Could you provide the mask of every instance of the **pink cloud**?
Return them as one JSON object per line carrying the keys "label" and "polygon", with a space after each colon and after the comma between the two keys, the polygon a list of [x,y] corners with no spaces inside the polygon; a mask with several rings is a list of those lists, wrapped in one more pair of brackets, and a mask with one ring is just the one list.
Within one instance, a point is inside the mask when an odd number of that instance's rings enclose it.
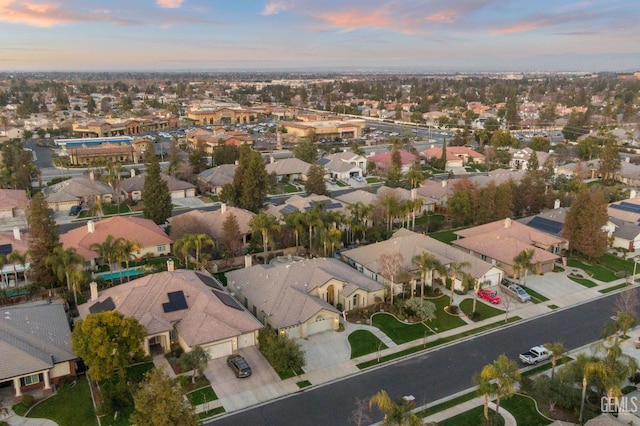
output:
{"label": "pink cloud", "polygon": [[160,7],[165,8],[180,8],[184,0],[156,0],[156,4]]}
{"label": "pink cloud", "polygon": [[288,10],[293,6],[287,2],[277,1],[273,1],[266,4],[261,14],[265,16],[274,15]]}
{"label": "pink cloud", "polygon": [[343,12],[328,12],[321,15],[321,18],[328,22],[330,25],[341,28],[350,30],[367,27],[372,28],[387,28],[392,25],[387,16],[377,12],[364,13],[361,11],[345,11]]}
{"label": "pink cloud", "polygon": [[424,18],[426,21],[433,22],[447,23],[451,23],[456,21],[458,17],[458,12],[454,10],[445,10],[447,11],[442,11],[431,14]]}
{"label": "pink cloud", "polygon": [[0,0],[0,21],[14,23],[24,24],[41,27],[51,27],[56,25],[60,25],[74,21],[67,12],[61,10],[55,2],[48,3],[44,2],[35,2],[12,0]]}

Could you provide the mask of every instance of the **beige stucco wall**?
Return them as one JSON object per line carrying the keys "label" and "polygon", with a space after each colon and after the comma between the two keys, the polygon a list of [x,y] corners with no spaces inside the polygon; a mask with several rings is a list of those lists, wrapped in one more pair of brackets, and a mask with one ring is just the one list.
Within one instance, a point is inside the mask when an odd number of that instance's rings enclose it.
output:
{"label": "beige stucco wall", "polygon": [[54,367],[50,370],[49,371],[50,378],[55,378],[65,376],[71,374],[70,362],[62,362],[64,363],[59,363],[54,365]]}

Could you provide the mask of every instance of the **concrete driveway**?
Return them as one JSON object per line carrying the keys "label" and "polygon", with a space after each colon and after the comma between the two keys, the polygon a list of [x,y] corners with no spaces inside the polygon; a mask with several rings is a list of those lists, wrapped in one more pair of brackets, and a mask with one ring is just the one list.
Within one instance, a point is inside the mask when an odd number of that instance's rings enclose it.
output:
{"label": "concrete driveway", "polygon": [[206,369],[205,374],[219,398],[224,398],[247,391],[263,387],[270,384],[282,381],[265,358],[262,356],[257,347],[250,347],[241,349],[237,352],[246,359],[252,370],[252,376],[245,378],[237,378],[233,372],[226,364],[226,357],[210,360]]}
{"label": "concrete driveway", "polygon": [[325,332],[314,334],[305,339],[297,339],[305,353],[306,366],[302,369],[307,372],[324,368],[343,363],[350,360],[351,350],[348,340],[348,332],[325,331]]}

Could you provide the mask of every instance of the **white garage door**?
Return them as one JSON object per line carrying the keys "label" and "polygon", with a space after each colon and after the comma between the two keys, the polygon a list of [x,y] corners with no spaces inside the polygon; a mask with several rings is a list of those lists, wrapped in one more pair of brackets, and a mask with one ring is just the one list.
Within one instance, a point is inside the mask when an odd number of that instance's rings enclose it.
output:
{"label": "white garage door", "polygon": [[214,359],[224,357],[233,354],[232,345],[232,341],[217,344],[207,347],[206,349],[210,357],[210,359]]}
{"label": "white garage door", "polygon": [[308,335],[310,335],[321,332],[326,331],[332,330],[333,318],[328,318],[317,321],[311,322],[307,324],[307,329]]}
{"label": "white garage door", "polygon": [[238,338],[238,348],[243,348],[253,346],[255,346],[255,338],[254,333],[248,333],[244,335],[243,335]]}
{"label": "white garage door", "polygon": [[171,198],[174,199],[180,199],[185,197],[184,192],[185,191],[175,191],[171,193]]}
{"label": "white garage door", "polygon": [[491,285],[489,286],[492,286],[500,284],[500,274],[498,273],[484,277],[487,278],[485,279],[491,282]]}
{"label": "white garage door", "polygon": [[285,332],[288,337],[296,339],[301,337],[300,332],[299,326],[294,326],[285,329]]}

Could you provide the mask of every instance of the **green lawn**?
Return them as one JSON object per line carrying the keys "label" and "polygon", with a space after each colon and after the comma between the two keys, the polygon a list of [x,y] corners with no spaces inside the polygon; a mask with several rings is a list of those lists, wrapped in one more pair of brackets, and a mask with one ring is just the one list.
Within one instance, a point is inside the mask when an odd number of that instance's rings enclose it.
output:
{"label": "green lawn", "polygon": [[449,244],[457,239],[457,237],[452,230],[445,230],[447,231],[442,231],[431,233],[428,235],[431,237],[442,242]]}
{"label": "green lawn", "polygon": [[412,341],[423,337],[432,333],[421,323],[411,324],[405,324],[399,321],[393,316],[391,314],[383,313],[378,313],[372,317],[372,325],[376,326],[397,344],[400,344]]}
{"label": "green lawn", "polygon": [[388,347],[383,343],[372,333],[366,330],[356,330],[347,337],[351,347],[351,359],[375,352],[379,349],[385,349]]}
{"label": "green lawn", "polygon": [[628,286],[628,284],[626,283],[622,283],[599,291],[600,293],[605,294],[624,288]]}
{"label": "green lawn", "polygon": [[452,329],[467,324],[464,320],[457,316],[451,315],[444,311],[445,306],[449,306],[449,296],[444,295],[436,299],[428,299],[436,305],[436,318],[428,322],[427,325],[436,332],[440,332]]}
{"label": "green lawn", "polygon": [[[468,426],[479,426],[484,424],[484,409],[482,405],[445,420],[438,423],[438,426],[459,426],[463,425]],[[500,415],[494,425],[499,426],[504,424],[504,420]],[[530,426],[528,424],[522,423],[522,425]],[[494,411],[490,410],[490,416]]]}
{"label": "green lawn", "polygon": [[616,275],[614,271],[604,266],[591,263],[587,263],[573,258],[569,259],[567,263],[569,267],[578,268],[582,269],[589,275],[593,278],[600,281],[609,282],[621,278]]}
{"label": "green lawn", "polygon": [[528,287],[525,287],[525,291],[532,297],[532,301],[535,303],[539,303],[549,301],[549,299],[532,289]]}
{"label": "green lawn", "polygon": [[33,418],[47,418],[53,420],[60,426],[91,425],[98,425],[98,423],[89,388],[89,384],[86,377],[77,377],[75,386],[67,385],[58,387],[56,394],[37,405],[29,412],[28,417]]}
{"label": "green lawn", "polygon": [[311,382],[308,380],[304,380],[296,383],[299,388],[301,389],[306,387],[311,386]]}
{"label": "green lawn", "polygon": [[425,418],[434,414],[440,412],[457,405],[470,400],[478,396],[476,392],[473,391],[468,393],[460,395],[454,398],[448,400],[436,405],[434,405],[416,413],[420,418]]}
{"label": "green lawn", "polygon": [[225,411],[224,407],[217,407],[217,408],[204,412],[199,413],[198,415],[201,420],[204,419],[220,414],[225,413]]}
{"label": "green lawn", "polygon": [[429,215],[424,215],[416,217],[416,226],[420,226],[433,223],[445,221],[445,216],[440,214],[431,214]]}
{"label": "green lawn", "polygon": [[305,372],[301,370],[297,371],[292,370],[288,370],[284,372],[282,372],[276,371],[280,378],[283,380],[303,374]]}
{"label": "green lawn", "polygon": [[344,187],[349,186],[343,182],[339,180],[337,180],[336,183],[336,185],[340,187]]}
{"label": "green lawn", "polygon": [[588,288],[592,288],[597,286],[597,284],[589,279],[577,277],[573,275],[568,275],[569,279],[584,286]]}
{"label": "green lawn", "polygon": [[597,259],[597,263],[602,265],[615,272],[622,271],[626,271],[630,276],[633,272],[634,266],[633,260],[626,259],[617,256],[610,253],[605,253],[604,255]]}
{"label": "green lawn", "polygon": [[195,390],[187,394],[187,397],[192,405],[197,405],[216,400],[219,398],[211,387],[212,386],[208,386],[203,388]]}
{"label": "green lawn", "polygon": [[[499,315],[504,313],[504,311],[493,306],[491,306],[478,300],[476,304],[476,311],[481,315],[474,321],[479,321]],[[473,298],[468,298],[463,300],[460,304],[460,308],[464,313],[468,315],[472,312],[473,308]]]}
{"label": "green lawn", "polygon": [[516,394],[511,397],[501,401],[501,407],[510,412],[515,418],[518,425],[537,426],[546,426],[553,422],[540,414],[536,408],[534,400],[526,396],[518,394]]}
{"label": "green lawn", "polygon": [[379,183],[380,181],[380,179],[376,177],[368,177],[367,176],[366,181],[368,184]]}

